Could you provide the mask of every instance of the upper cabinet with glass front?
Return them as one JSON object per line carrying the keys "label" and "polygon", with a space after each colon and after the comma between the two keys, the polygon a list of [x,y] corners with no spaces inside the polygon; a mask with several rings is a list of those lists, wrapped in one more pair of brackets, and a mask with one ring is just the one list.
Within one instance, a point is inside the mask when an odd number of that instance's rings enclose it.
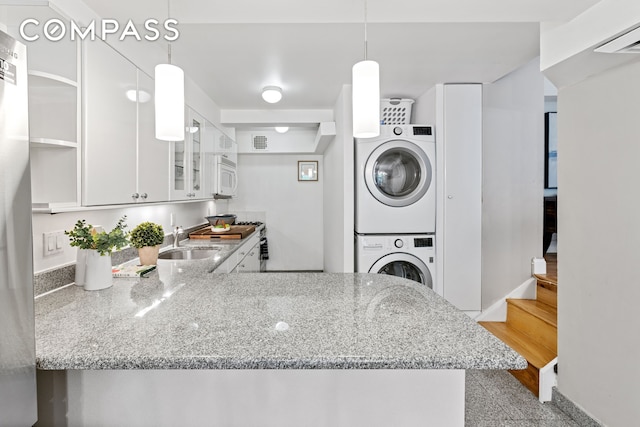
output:
{"label": "upper cabinet with glass front", "polygon": [[171,143],[172,148],[171,153],[171,185],[170,194],[171,200],[191,200],[203,198],[204,193],[203,172],[204,159],[203,150],[203,134],[205,119],[189,107],[186,107],[185,114],[185,140]]}

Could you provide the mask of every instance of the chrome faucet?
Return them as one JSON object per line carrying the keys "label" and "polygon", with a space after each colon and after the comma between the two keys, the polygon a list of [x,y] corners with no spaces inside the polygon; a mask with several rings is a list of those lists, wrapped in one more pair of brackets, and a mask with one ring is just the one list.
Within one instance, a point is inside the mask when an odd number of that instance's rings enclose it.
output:
{"label": "chrome faucet", "polygon": [[179,239],[180,233],[183,233],[184,231],[182,227],[180,226],[176,226],[173,232],[173,247],[175,248],[179,247]]}

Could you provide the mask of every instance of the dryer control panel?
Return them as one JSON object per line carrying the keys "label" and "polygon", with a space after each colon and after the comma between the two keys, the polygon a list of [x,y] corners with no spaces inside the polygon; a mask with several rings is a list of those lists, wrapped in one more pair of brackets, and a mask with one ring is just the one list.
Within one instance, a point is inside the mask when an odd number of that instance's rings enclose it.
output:
{"label": "dryer control panel", "polygon": [[427,237],[425,238],[415,238],[414,241],[414,247],[433,247],[433,238],[431,237]]}
{"label": "dryer control panel", "polygon": [[430,126],[413,126],[413,135],[432,135],[432,127]]}

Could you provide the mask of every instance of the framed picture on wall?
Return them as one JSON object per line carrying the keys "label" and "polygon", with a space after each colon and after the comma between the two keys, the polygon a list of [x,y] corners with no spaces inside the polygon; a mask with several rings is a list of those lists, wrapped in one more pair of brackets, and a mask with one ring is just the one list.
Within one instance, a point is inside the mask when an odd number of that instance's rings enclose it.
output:
{"label": "framed picture on wall", "polygon": [[549,112],[545,114],[545,189],[557,189],[557,147],[558,143],[557,138],[557,112]]}
{"label": "framed picture on wall", "polygon": [[298,181],[318,181],[318,161],[308,161],[304,160],[302,161],[298,161]]}

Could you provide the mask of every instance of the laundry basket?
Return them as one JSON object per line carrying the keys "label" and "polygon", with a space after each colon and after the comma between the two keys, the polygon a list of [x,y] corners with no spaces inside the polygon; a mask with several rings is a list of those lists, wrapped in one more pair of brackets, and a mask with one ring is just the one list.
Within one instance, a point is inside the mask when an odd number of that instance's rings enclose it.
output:
{"label": "laundry basket", "polygon": [[381,113],[380,115],[381,125],[393,125],[410,124],[412,105],[415,101],[411,99],[392,98],[387,99],[381,99]]}

